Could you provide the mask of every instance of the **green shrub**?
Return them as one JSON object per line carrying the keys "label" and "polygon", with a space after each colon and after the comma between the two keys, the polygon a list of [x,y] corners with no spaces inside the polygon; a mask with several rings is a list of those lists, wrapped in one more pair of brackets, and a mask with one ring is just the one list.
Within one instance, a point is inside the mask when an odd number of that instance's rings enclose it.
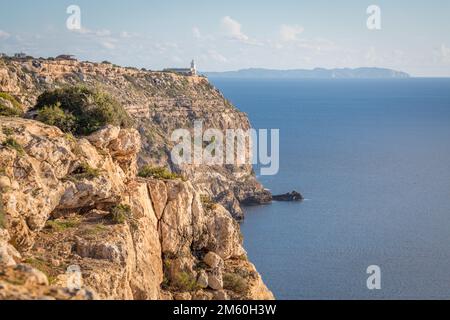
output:
{"label": "green shrub", "polygon": [[214,210],[217,208],[217,204],[214,202],[213,201],[209,195],[201,195],[200,198],[203,208],[207,210]]}
{"label": "green shrub", "polygon": [[86,179],[87,180],[92,180],[100,176],[100,170],[98,169],[93,168],[88,164],[86,163],[82,163],[81,165],[68,176],[65,179],[74,182],[79,182]]}
{"label": "green shrub", "polygon": [[[74,86],[45,92],[39,96],[37,103],[33,110],[40,112],[42,110],[40,118],[45,121],[49,121],[58,126],[61,125],[60,130],[78,135],[87,135],[95,131],[108,124],[124,127],[131,127],[132,121],[124,108],[113,98],[108,94],[98,89],[92,89],[82,86]],[[50,115],[53,111],[56,115]]]}
{"label": "green shrub", "polygon": [[122,224],[126,222],[131,216],[131,210],[130,206],[122,204],[119,204],[111,209],[111,220],[116,224]]}
{"label": "green shrub", "polygon": [[10,136],[14,134],[14,130],[11,128],[7,127],[3,127],[2,130],[3,134],[7,135],[5,136]]}
{"label": "green shrub", "polygon": [[183,292],[189,292],[196,291],[198,288],[196,279],[190,274],[186,272],[181,272],[175,277],[174,281],[171,281],[171,287],[175,289],[176,290]]}
{"label": "green shrub", "polygon": [[[9,94],[4,92],[0,92],[0,116],[16,117],[24,115],[23,114],[23,109],[21,105],[14,97]],[[11,102],[12,108],[1,102],[1,99]]]}
{"label": "green shrub", "polygon": [[23,155],[25,152],[23,148],[14,138],[10,137],[8,137],[2,144],[2,146],[8,148],[16,150],[19,155]]}
{"label": "green shrub", "polygon": [[137,173],[139,177],[148,178],[153,177],[151,178],[159,179],[172,180],[182,178],[181,176],[175,173],[172,173],[165,168],[163,167],[152,167],[147,165],[140,169],[141,170]]}
{"label": "green shrub", "polygon": [[44,106],[42,109],[38,110],[37,120],[50,125],[55,126],[59,128],[65,132],[72,132],[76,127],[76,119],[74,115],[70,113],[66,112],[61,108],[61,104],[58,102],[57,104],[50,106]]}
{"label": "green shrub", "polygon": [[241,276],[237,274],[231,273],[225,273],[223,277],[224,289],[233,291],[234,292],[241,294],[245,293],[248,289],[248,285],[246,280]]}
{"label": "green shrub", "polygon": [[68,229],[75,228],[79,226],[80,225],[80,221],[74,218],[70,219],[58,220],[53,220],[47,221],[46,226],[46,227],[51,229],[54,231],[58,232],[62,232]]}

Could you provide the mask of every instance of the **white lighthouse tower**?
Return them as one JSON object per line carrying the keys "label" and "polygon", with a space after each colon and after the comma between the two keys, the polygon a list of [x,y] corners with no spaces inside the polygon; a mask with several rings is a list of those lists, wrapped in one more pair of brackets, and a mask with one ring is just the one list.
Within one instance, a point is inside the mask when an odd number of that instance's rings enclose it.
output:
{"label": "white lighthouse tower", "polygon": [[191,61],[191,74],[193,75],[197,75],[197,70],[196,65],[194,59]]}

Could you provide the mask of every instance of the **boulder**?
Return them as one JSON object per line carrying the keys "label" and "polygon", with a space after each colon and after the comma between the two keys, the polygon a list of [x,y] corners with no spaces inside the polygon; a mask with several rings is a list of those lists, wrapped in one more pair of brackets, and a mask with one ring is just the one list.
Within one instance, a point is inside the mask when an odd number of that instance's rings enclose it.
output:
{"label": "boulder", "polygon": [[202,270],[198,273],[197,282],[197,286],[203,289],[207,288],[208,286],[208,277],[207,273],[203,270]]}
{"label": "boulder", "polygon": [[220,256],[213,252],[208,252],[205,256],[203,260],[208,266],[214,269],[217,268],[223,268],[224,264],[223,260]]}
{"label": "boulder", "polygon": [[223,278],[221,273],[219,272],[212,272],[208,274],[208,284],[211,289],[216,290],[222,290],[223,288]]}

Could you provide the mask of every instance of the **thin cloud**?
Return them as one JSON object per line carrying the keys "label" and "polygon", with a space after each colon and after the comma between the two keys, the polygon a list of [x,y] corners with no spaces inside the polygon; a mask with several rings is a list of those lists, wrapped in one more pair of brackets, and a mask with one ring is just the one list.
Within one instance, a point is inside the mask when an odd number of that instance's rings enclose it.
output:
{"label": "thin cloud", "polygon": [[9,38],[10,36],[10,34],[5,31],[1,30],[0,31],[0,39],[5,40]]}
{"label": "thin cloud", "polygon": [[441,44],[441,46],[439,50],[440,57],[442,62],[446,64],[449,64],[450,62],[450,48],[445,45],[446,44]]}
{"label": "thin cloud", "polygon": [[304,29],[302,26],[296,25],[289,25],[283,24],[280,28],[280,36],[282,41],[286,42],[293,41],[297,41],[300,34],[303,33]]}
{"label": "thin cloud", "polygon": [[194,27],[193,26],[192,31],[194,38],[199,39],[203,38],[202,37],[201,33],[198,27]]}
{"label": "thin cloud", "polygon": [[214,40],[214,36],[210,35],[206,35],[202,33],[200,29],[196,26],[195,25],[192,29],[192,34],[195,39],[202,41],[210,41]]}
{"label": "thin cloud", "polygon": [[228,62],[228,59],[224,56],[215,50],[209,50],[208,52],[208,56],[212,59],[220,63],[224,63]]}
{"label": "thin cloud", "polygon": [[222,19],[221,24],[223,29],[227,35],[228,36],[233,39],[245,42],[249,40],[249,38],[246,34],[242,32],[241,28],[241,24],[237,21],[233,19],[229,16],[226,16]]}

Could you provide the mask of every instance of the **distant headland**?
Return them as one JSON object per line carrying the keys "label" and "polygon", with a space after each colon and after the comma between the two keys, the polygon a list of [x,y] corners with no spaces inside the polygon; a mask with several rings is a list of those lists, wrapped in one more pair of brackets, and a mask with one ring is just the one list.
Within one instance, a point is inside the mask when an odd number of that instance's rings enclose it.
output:
{"label": "distant headland", "polygon": [[270,79],[375,79],[398,78],[410,78],[410,75],[404,72],[389,69],[364,67],[365,68],[357,68],[353,69],[349,68],[331,69],[317,68],[310,70],[303,69],[281,70],[258,68],[252,68],[235,71],[219,72],[204,72],[202,73],[208,77],[215,78],[223,78]]}

